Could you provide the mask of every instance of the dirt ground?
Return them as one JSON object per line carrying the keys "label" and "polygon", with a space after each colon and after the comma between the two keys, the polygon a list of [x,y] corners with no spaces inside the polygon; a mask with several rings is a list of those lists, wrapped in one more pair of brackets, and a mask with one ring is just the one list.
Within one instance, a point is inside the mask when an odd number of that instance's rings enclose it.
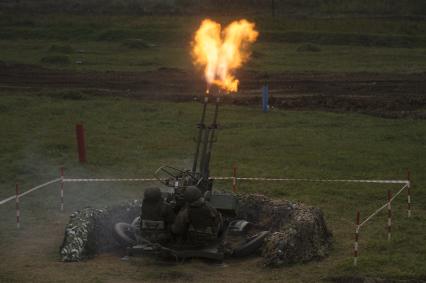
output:
{"label": "dirt ground", "polygon": [[[239,96],[230,96],[225,99],[228,103],[250,105],[261,103],[261,87],[266,80],[269,84],[271,106],[286,109],[311,109],[338,111],[353,111],[393,118],[405,117],[426,118],[426,95],[424,91],[426,87],[426,74],[393,74],[361,73],[287,73],[268,75],[255,72],[242,72],[237,75],[241,82]],[[45,91],[54,90],[67,90],[71,89],[103,95],[117,95],[145,99],[181,101],[189,101],[205,92],[205,84],[199,72],[170,68],[160,68],[154,71],[140,72],[78,72],[48,69],[37,66],[17,64],[0,63],[0,89]],[[73,95],[67,94],[71,100]]]}
{"label": "dirt ground", "polygon": [[[58,248],[63,240],[63,230],[68,220],[69,213],[55,216],[56,220],[48,223],[26,226],[17,233],[15,240],[2,243],[1,257],[7,259],[0,262],[0,270],[5,271],[0,273],[0,282],[80,282],[83,277],[85,282],[223,282],[249,282],[264,282],[279,281],[291,278],[292,283],[295,277],[301,278],[296,282],[308,282],[311,275],[305,273],[303,268],[315,273],[329,268],[331,258],[327,258],[321,261],[317,261],[287,269],[285,273],[280,268],[275,269],[263,268],[263,264],[260,258],[256,257],[240,260],[228,260],[223,264],[216,263],[200,260],[191,260],[190,264],[160,261],[150,258],[131,258],[127,260],[123,259],[124,254],[101,254],[90,260],[76,263],[64,263],[59,260]],[[45,234],[49,230],[49,237]]]}

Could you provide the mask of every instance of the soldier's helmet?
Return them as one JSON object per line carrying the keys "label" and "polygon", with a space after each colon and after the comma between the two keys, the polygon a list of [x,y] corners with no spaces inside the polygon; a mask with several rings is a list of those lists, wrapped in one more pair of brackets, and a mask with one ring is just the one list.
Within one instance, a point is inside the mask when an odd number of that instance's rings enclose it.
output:
{"label": "soldier's helmet", "polygon": [[151,203],[155,203],[161,200],[162,199],[161,190],[157,187],[150,187],[152,188],[147,188],[144,192],[144,201]]}
{"label": "soldier's helmet", "polygon": [[186,202],[191,203],[195,201],[196,201],[202,197],[201,191],[195,186],[188,186],[185,190],[184,194],[184,198]]}

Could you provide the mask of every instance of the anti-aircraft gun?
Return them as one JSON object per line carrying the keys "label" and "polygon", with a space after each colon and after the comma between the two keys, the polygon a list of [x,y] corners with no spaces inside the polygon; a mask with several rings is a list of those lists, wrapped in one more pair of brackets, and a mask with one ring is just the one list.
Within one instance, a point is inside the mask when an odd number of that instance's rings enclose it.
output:
{"label": "anti-aircraft gun", "polygon": [[214,207],[222,212],[222,214],[231,215],[235,214],[238,204],[236,198],[231,194],[217,191],[213,191],[213,180],[210,176],[210,162],[213,145],[216,141],[216,131],[218,128],[218,118],[220,102],[220,98],[218,95],[215,99],[212,123],[208,126],[206,124],[206,117],[209,101],[209,97],[206,95],[203,100],[200,120],[197,125],[198,129],[198,134],[195,139],[196,145],[192,170],[183,170],[170,166],[163,166],[156,170],[155,175],[160,182],[169,187],[173,188],[173,192],[169,200],[176,202],[177,209],[183,204],[183,193],[186,187],[191,186],[195,186],[199,188],[207,202],[208,200]]}
{"label": "anti-aircraft gun", "polygon": [[[197,257],[217,260],[222,261],[225,255],[223,248],[224,239],[231,233],[244,234],[250,223],[244,220],[235,218],[238,207],[238,201],[234,194],[213,190],[213,180],[210,175],[210,162],[213,145],[216,141],[216,130],[219,128],[217,123],[220,101],[220,97],[216,97],[212,122],[208,127],[205,123],[209,99],[206,95],[203,101],[200,121],[198,124],[198,134],[195,139],[196,145],[193,165],[190,170],[183,170],[170,166],[161,166],[155,173],[156,178],[165,185],[172,188],[173,192],[167,195],[168,202],[173,203],[177,213],[185,203],[183,197],[185,190],[188,186],[194,186],[198,187],[207,201],[221,213],[226,223],[216,242],[209,247],[197,249],[178,249],[167,247],[154,243],[148,241],[137,235],[136,230],[138,218],[135,219],[132,224],[122,223],[115,224],[114,230],[118,240],[126,245],[133,244],[128,249],[129,255],[137,255],[160,254],[171,255],[177,258],[186,258]],[[264,239],[269,233],[267,230],[262,232],[248,237],[238,245],[232,247],[232,253],[228,252],[230,256],[242,257],[254,253],[262,244]],[[139,241],[140,245],[134,245]]]}

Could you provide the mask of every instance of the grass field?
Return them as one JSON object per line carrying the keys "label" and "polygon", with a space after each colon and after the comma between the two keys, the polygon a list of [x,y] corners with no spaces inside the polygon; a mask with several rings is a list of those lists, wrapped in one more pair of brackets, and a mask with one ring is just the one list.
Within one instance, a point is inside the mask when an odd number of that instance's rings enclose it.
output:
{"label": "grass field", "polygon": [[[66,264],[59,262],[58,250],[69,215],[72,211],[87,206],[100,207],[128,199],[141,197],[144,185],[100,184],[77,185],[67,184],[65,191],[65,212],[60,214],[58,187],[54,186],[22,198],[22,230],[16,230],[14,222],[14,203],[9,203],[0,207],[0,282],[77,282],[191,281],[196,282],[315,282],[335,276],[354,275],[388,278],[426,279],[426,198],[425,187],[426,125],[424,120],[400,119],[385,119],[357,114],[275,110],[267,114],[254,107],[224,106],[220,114],[221,128],[212,158],[212,175],[230,175],[232,163],[237,162],[240,176],[284,176],[289,177],[395,179],[405,178],[405,168],[411,168],[413,178],[413,217],[407,220],[405,194],[394,203],[394,231],[392,243],[386,243],[386,216],[383,212],[361,231],[360,260],[357,269],[352,266],[353,219],[358,208],[364,217],[385,202],[387,189],[398,190],[398,186],[377,185],[296,183],[239,183],[240,192],[260,192],[272,197],[301,201],[321,208],[336,240],[331,255],[322,261],[269,270],[262,268],[258,259],[252,258],[245,261],[228,260],[227,266],[212,265],[199,261],[181,265],[160,265],[150,259],[134,259],[122,262],[116,255],[102,255],[84,263]],[[186,168],[190,166],[194,146],[192,139],[201,108],[197,103],[171,103],[86,95],[69,97],[59,93],[52,93],[48,96],[32,93],[3,92],[0,101],[0,126],[3,130],[0,146],[0,200],[13,194],[15,181],[19,181],[24,189],[56,177],[60,164],[65,166],[67,176],[120,177],[150,176],[155,169],[166,164]],[[82,121],[86,125],[89,163],[83,166],[76,161],[74,125]],[[217,188],[230,189],[230,184],[217,182]]]}
{"label": "grass field", "polygon": [[391,0],[318,0],[259,0],[255,1],[239,0],[219,0],[215,1],[205,0],[181,0],[173,1],[167,0],[145,1],[123,0],[88,0],[84,1],[72,0],[40,0],[36,1],[28,0],[3,0],[0,5],[6,12],[21,11],[33,13],[58,13],[63,12],[88,14],[140,14],[144,15],[155,14],[173,14],[196,15],[214,14],[225,15],[266,15],[271,16],[273,9],[276,16],[288,15],[293,16],[310,16],[369,15],[376,15],[392,17],[410,16],[419,17],[424,16],[426,9],[425,3],[420,0],[401,1]]}
{"label": "grass field", "polygon": [[[259,107],[224,105],[220,113],[221,128],[211,162],[211,175],[230,176],[232,164],[237,163],[239,176],[255,176],[301,178],[404,179],[410,167],[413,180],[413,217],[406,218],[406,195],[402,194],[393,205],[393,235],[391,244],[386,241],[386,212],[381,213],[361,231],[359,267],[352,267],[353,222],[358,208],[363,218],[385,203],[387,190],[397,191],[400,187],[396,185],[305,183],[238,183],[241,193],[262,193],[271,197],[303,202],[322,209],[335,240],[330,256],[322,260],[275,269],[265,269],[258,258],[226,261],[226,265],[217,265],[195,260],[185,264],[167,264],[148,259],[121,260],[119,255],[104,254],[86,262],[66,264],[59,261],[59,250],[68,218],[73,211],[89,206],[100,207],[142,197],[144,188],[157,183],[137,184],[65,184],[65,212],[59,212],[59,185],[54,185],[24,197],[21,201],[22,229],[15,229],[14,201],[0,206],[0,282],[274,282],[309,282],[328,281],[337,276],[361,276],[400,279],[426,280],[426,168],[426,121],[413,119],[387,119],[352,113],[332,113],[320,111],[289,111],[274,109],[266,115]],[[57,177],[62,164],[68,177],[150,177],[159,166],[166,165],[190,168],[194,149],[193,138],[201,109],[197,102],[174,103],[133,98],[120,83],[121,73],[152,70],[194,71],[190,54],[191,37],[204,16],[188,16],[189,9],[196,1],[174,1],[183,9],[161,15],[141,15],[141,1],[102,1],[106,5],[93,12],[90,7],[99,7],[98,0],[78,1],[81,5],[73,6],[71,1],[18,1],[22,9],[8,10],[16,1],[0,2],[0,65],[6,74],[1,86],[0,105],[0,200],[14,194],[15,182],[19,182],[23,190]],[[253,46],[252,58],[243,69],[260,75],[265,72],[273,74],[288,73],[287,80],[297,73],[308,73],[297,86],[314,92],[321,90],[300,87],[311,74],[333,78],[333,74],[347,73],[347,81],[361,80],[349,88],[340,88],[324,95],[340,94],[354,96],[367,93],[379,98],[395,94],[401,96],[401,104],[418,104],[418,109],[425,109],[419,94],[420,82],[426,71],[426,25],[423,1],[416,0],[406,4],[391,0],[304,0],[304,6],[298,0],[277,1],[277,18],[270,17],[269,5],[256,12],[249,7],[240,10],[240,1],[222,1],[225,13],[211,18],[225,24],[236,18],[232,11],[240,11],[256,24],[261,36]],[[3,66],[14,63],[38,65],[53,70],[68,70],[96,80],[96,72],[114,71],[115,84],[121,85],[109,96],[98,95],[107,92],[85,89],[69,89],[68,80],[76,80],[76,76],[64,75],[54,82],[57,72],[41,75],[42,80],[52,80],[52,85],[29,82],[37,68]],[[88,164],[82,165],[77,162],[74,128],[77,122],[83,122],[86,129]],[[180,81],[167,82],[171,73],[161,72],[159,79],[146,82],[142,72],[126,74],[138,79],[128,80],[142,89],[148,84],[176,84],[178,90]],[[398,74],[413,74],[411,85],[393,81]],[[277,91],[293,95],[290,82],[284,82]],[[216,182],[216,188],[230,190],[230,183]],[[397,101],[390,109],[403,112]],[[374,88],[376,80],[383,80],[381,87]],[[75,14],[60,14],[71,9]],[[105,79],[95,88],[102,89]],[[383,99],[385,109],[389,100]]]}
{"label": "grass field", "polygon": [[[0,62],[34,64],[52,68],[80,71],[90,70],[103,71],[113,70],[140,71],[169,67],[192,70],[190,54],[190,43],[193,33],[201,22],[202,17],[172,16],[87,16],[65,15],[22,16],[5,14],[0,20]],[[246,69],[262,72],[278,73],[287,71],[306,72],[370,72],[393,73],[423,73],[426,68],[426,21],[410,19],[358,18],[294,18],[282,17],[276,18],[252,16],[248,18],[255,22],[260,32],[259,40],[253,47],[254,53],[250,62]],[[225,24],[235,18],[221,16],[213,18]]]}

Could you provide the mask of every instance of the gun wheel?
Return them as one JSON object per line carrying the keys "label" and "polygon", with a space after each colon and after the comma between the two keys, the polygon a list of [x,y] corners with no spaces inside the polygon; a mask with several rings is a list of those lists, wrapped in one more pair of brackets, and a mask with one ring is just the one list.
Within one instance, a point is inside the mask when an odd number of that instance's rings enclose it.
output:
{"label": "gun wheel", "polygon": [[250,255],[254,253],[260,248],[261,248],[264,243],[266,236],[270,235],[269,231],[263,231],[251,237],[245,242],[241,244],[236,248],[234,250],[232,255],[235,257],[244,257]]}
{"label": "gun wheel", "polygon": [[121,247],[130,247],[136,244],[137,242],[135,234],[135,227],[130,224],[121,222],[120,223],[116,223],[114,227],[113,232],[114,237]]}

